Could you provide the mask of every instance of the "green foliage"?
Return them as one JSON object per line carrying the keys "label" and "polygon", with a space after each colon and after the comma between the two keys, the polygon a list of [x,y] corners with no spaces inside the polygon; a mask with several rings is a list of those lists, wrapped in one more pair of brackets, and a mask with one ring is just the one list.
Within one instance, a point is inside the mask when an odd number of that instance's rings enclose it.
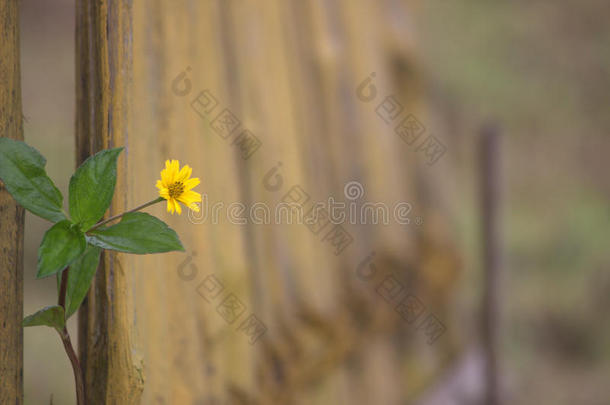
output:
{"label": "green foliage", "polygon": [[87,159],[76,171],[70,180],[69,191],[69,202],[70,214],[72,221],[79,224],[83,230],[87,230],[98,221],[100,220],[108,208],[113,197],[116,181],[117,159],[123,148],[117,148],[102,151]]}
{"label": "green foliage", "polygon": [[0,178],[4,183],[8,191],[19,204],[34,214],[53,222],[57,222],[66,219],[62,209],[63,197],[52,181],[47,175],[45,170],[46,160],[38,151],[22,142],[2,137],[0,141]]}
{"label": "green foliage", "polygon": [[84,299],[88,291],[97,269],[100,259],[102,249],[94,246],[88,245],[85,251],[76,261],[71,264],[68,274],[65,302],[66,320],[70,317],[77,311]]}
{"label": "green foliage", "polygon": [[180,251],[185,251],[176,233],[163,222],[155,217],[145,213],[137,212],[124,215],[119,223],[107,228],[97,229],[89,233],[88,242],[98,247],[129,253],[140,254],[159,253],[179,250]]}
{"label": "green foliage", "polygon": [[56,305],[46,307],[29,316],[25,317],[22,323],[23,327],[38,326],[46,326],[53,327],[61,333],[65,325],[64,309],[60,306]]}
{"label": "green foliage", "polygon": [[[47,307],[24,319],[23,326],[47,325],[62,331],[66,320],[77,311],[88,291],[98,266],[102,249],[110,249],[122,252],[142,254],[176,251],[185,251],[176,233],[163,222],[148,214],[137,212],[123,214],[121,222],[103,229],[94,226],[104,215],[110,205],[115,190],[117,171],[117,160],[123,148],[104,150],[87,159],[76,171],[70,180],[69,191],[69,210],[71,218],[63,211],[63,196],[45,172],[46,160],[40,153],[23,142],[0,137],[0,178],[9,192],[18,203],[31,212],[55,223],[45,234],[38,252],[37,278],[42,278],[57,274],[59,290],[61,285],[62,272],[69,266],[65,292],[65,306],[55,306]],[[160,198],[140,207],[145,207],[162,200]]]}
{"label": "green foliage", "polygon": [[66,219],[56,224],[46,232],[44,236],[38,252],[38,261],[37,278],[41,278],[53,275],[61,271],[69,265],[83,253],[86,247],[86,242],[85,237],[78,227]]}

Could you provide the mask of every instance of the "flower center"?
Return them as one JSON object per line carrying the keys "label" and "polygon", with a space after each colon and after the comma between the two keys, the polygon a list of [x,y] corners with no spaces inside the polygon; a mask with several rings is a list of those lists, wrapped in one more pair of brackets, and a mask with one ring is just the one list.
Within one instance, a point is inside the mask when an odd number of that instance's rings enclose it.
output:
{"label": "flower center", "polygon": [[172,198],[178,198],[184,191],[184,186],[182,182],[175,182],[168,187],[169,196]]}

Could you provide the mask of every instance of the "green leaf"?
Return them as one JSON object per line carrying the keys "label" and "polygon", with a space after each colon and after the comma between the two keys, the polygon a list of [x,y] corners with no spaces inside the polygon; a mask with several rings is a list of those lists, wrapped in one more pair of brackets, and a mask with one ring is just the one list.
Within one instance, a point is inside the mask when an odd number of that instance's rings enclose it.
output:
{"label": "green leaf", "polygon": [[46,307],[29,316],[25,317],[22,323],[22,327],[41,326],[47,326],[56,328],[60,333],[65,326],[64,309],[60,306],[55,305]]}
{"label": "green leaf", "polygon": [[69,191],[69,206],[70,212],[73,222],[80,224],[82,229],[86,230],[100,220],[110,205],[114,192],[116,182],[117,164],[117,159],[123,148],[116,148],[102,151],[88,158],[76,171],[70,180]]}
{"label": "green leaf", "polygon": [[56,224],[47,231],[44,236],[38,251],[38,261],[37,278],[41,278],[53,275],[61,271],[69,265],[81,255],[86,247],[86,241],[84,235],[78,228],[67,219]]}
{"label": "green leaf", "polygon": [[145,213],[136,212],[124,215],[118,224],[105,228],[97,229],[89,233],[88,242],[99,247],[123,252],[139,254],[157,253],[173,251],[185,251],[175,231],[170,228],[163,222],[155,217]]}
{"label": "green leaf", "polygon": [[56,223],[66,218],[62,210],[63,198],[60,192],[47,175],[45,170],[46,160],[37,150],[20,141],[2,137],[0,141],[0,178],[4,183],[8,191],[19,204],[36,215]]}
{"label": "green leaf", "polygon": [[65,304],[66,312],[66,319],[70,318],[79,308],[89,289],[92,281],[96,273],[100,259],[102,249],[94,246],[88,245],[84,253],[75,261],[70,265],[67,283]]}

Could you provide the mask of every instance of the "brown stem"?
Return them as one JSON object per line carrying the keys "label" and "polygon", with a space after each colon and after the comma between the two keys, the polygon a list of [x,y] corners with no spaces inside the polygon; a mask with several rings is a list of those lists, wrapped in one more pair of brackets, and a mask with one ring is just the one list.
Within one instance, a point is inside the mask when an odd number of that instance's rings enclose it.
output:
{"label": "brown stem", "polygon": [[138,211],[152,205],[157,203],[163,201],[163,197],[160,197],[147,203],[130,210],[120,214],[111,217],[105,220],[99,222],[89,229],[86,231],[88,232],[96,229],[125,215],[126,214]]}
{"label": "brown stem", "polygon": [[67,328],[64,328],[60,334],[65,350],[70,360],[73,369],[76,387],[77,405],[85,405],[85,394],[83,376],[79,361],[75,351],[72,345],[70,337]]}
{"label": "brown stem", "polygon": [[67,288],[67,284],[69,268],[68,266],[63,272],[61,278],[60,290],[59,292],[58,305],[64,308],[65,311],[65,303]]}
{"label": "brown stem", "polygon": [[[85,405],[85,395],[83,375],[78,358],[72,344],[67,328],[65,326],[60,333],[61,339],[72,366],[75,380],[77,400],[77,405]],[[65,309],[65,305],[69,267],[62,272],[58,304]]]}

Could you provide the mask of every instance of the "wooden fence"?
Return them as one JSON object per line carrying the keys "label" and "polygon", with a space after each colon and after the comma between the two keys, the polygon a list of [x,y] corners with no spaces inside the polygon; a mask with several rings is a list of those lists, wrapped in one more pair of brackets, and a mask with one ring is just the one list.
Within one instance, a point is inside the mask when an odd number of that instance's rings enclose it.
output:
{"label": "wooden fence", "polygon": [[[401,131],[399,124],[417,121],[425,132],[425,115],[419,107],[417,64],[412,42],[410,2],[395,0],[288,1],[222,0],[185,1],[76,0],[76,137],[78,162],[104,148],[125,146],[110,216],[155,197],[155,182],[166,158],[179,159],[193,167],[209,205],[209,216],[171,216],[160,206],[151,209],[177,231],[188,251],[158,256],[127,256],[107,252],[79,318],[79,350],[85,373],[88,404],[403,404],[424,389],[457,349],[451,326],[449,298],[459,265],[440,198],[432,192],[435,172],[429,151],[410,142],[417,134]],[[400,201],[410,204],[409,224],[364,224],[255,224],[249,216],[246,224],[225,215],[232,203],[262,204],[272,207],[289,200],[308,208],[315,202],[328,202],[329,197],[360,209],[365,202],[384,202],[393,209]],[[22,335],[15,318],[21,310],[20,261],[22,215],[5,194],[0,194],[2,245],[10,253],[2,256],[2,308],[10,307],[13,328],[3,329],[0,334]],[[1,91],[0,104],[13,107],[13,121],[3,113],[2,124],[11,134],[21,135],[19,102]],[[6,35],[3,25],[2,67],[18,65],[16,39]],[[2,339],[2,366],[17,371],[21,352],[10,353],[5,364],[5,345],[20,347],[20,342]],[[16,0],[0,5],[0,18],[16,23]],[[0,395],[16,395],[22,382],[2,379]],[[17,296],[6,295],[5,272],[16,287]],[[211,206],[220,201],[225,207],[215,222]],[[5,228],[20,237],[5,238]],[[18,90],[18,73],[11,77]]]}

